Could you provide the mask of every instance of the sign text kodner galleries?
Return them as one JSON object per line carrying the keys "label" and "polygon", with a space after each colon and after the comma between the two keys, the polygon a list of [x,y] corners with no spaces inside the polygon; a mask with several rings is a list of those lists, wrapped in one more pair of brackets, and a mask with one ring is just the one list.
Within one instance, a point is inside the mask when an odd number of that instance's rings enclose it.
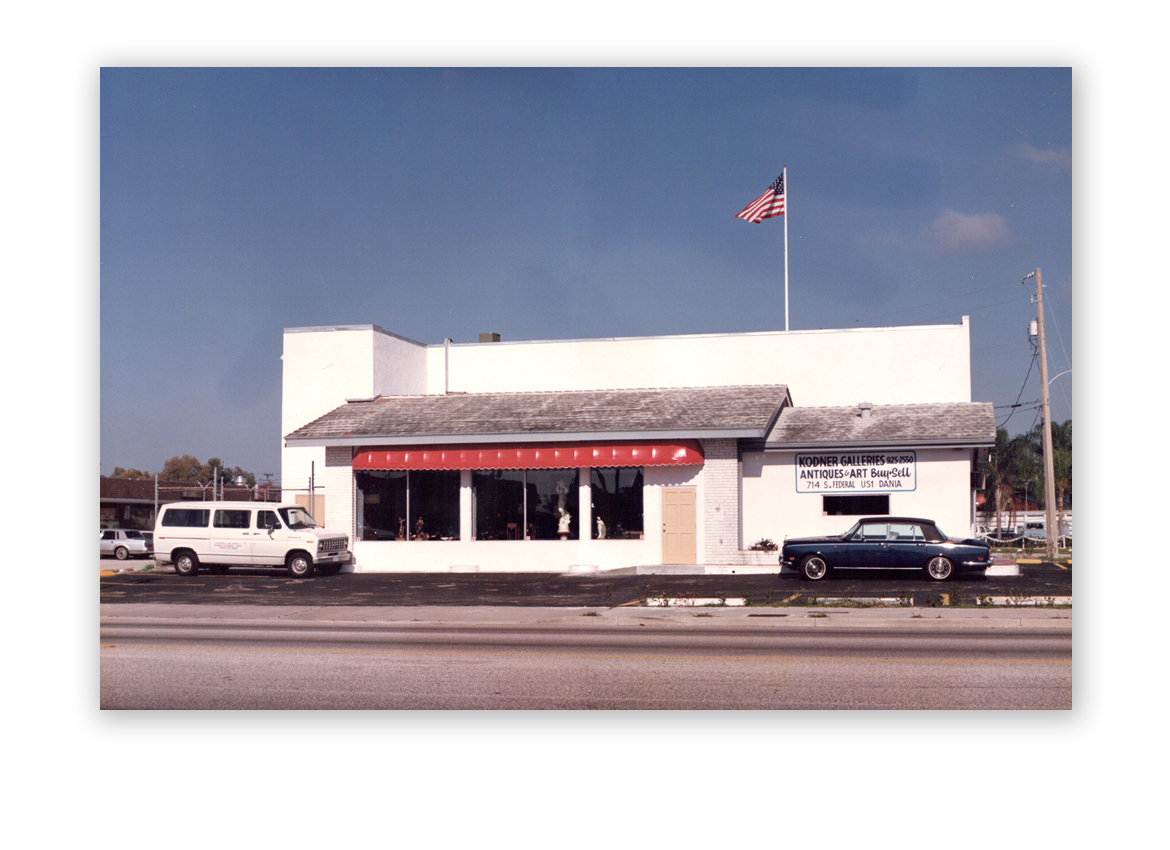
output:
{"label": "sign text kodner galleries", "polygon": [[908,450],[895,452],[873,452],[806,454],[796,454],[796,490],[802,493],[868,493],[916,490],[916,452]]}

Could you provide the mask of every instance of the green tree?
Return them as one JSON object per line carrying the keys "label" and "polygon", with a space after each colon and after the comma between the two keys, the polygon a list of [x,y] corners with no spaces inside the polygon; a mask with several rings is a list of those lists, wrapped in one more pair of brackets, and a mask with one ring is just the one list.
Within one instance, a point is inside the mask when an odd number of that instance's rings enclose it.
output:
{"label": "green tree", "polygon": [[189,455],[171,457],[164,465],[159,475],[160,480],[169,481],[196,482],[205,485],[215,480],[230,483],[242,475],[249,487],[255,486],[256,482],[254,474],[238,467],[228,467],[223,460],[217,457],[210,458],[206,463],[201,463],[196,457]]}
{"label": "green tree", "polygon": [[172,457],[164,463],[162,470],[159,474],[159,479],[163,481],[195,482],[206,483],[210,478],[203,478],[204,465],[196,458],[190,455]]}
{"label": "green tree", "polygon": [[135,468],[125,469],[121,467],[115,467],[111,476],[113,478],[138,479],[148,479],[153,477],[151,473],[139,470]]}
{"label": "green tree", "polygon": [[[1028,498],[1045,507],[1043,440],[1042,424],[1025,433],[1011,438],[1003,428],[997,428],[995,448],[988,463],[982,465],[981,470],[986,474],[985,511],[989,521],[994,515],[996,528],[1002,528],[1005,514],[1010,528],[1016,525],[1014,505],[1016,496]],[[1054,484],[1059,527],[1063,527],[1065,509],[1071,505],[1072,485],[1072,419],[1052,426]]]}

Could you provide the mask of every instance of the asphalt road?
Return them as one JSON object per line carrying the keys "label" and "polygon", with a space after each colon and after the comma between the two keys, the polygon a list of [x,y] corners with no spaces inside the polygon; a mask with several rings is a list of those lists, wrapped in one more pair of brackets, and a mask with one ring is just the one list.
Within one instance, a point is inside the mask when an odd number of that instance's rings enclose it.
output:
{"label": "asphalt road", "polygon": [[136,618],[102,622],[100,706],[104,709],[1064,709],[1071,708],[1071,621],[1046,619],[1011,622],[1006,611],[979,619],[893,623],[886,612],[859,622],[845,613],[840,625],[805,619],[753,620],[742,610],[734,617],[641,609],[612,609],[593,618],[554,609],[532,612],[533,620],[476,622],[222,621],[222,606],[208,606],[208,617],[194,616],[176,620]]}
{"label": "asphalt road", "polygon": [[900,573],[834,574],[819,582],[807,583],[794,576],[767,574],[716,576],[637,576],[537,574],[527,573],[496,574],[409,573],[383,574],[358,573],[295,579],[278,569],[234,569],[227,575],[200,574],[190,578],[178,577],[170,567],[100,577],[101,603],[146,603],[339,606],[473,606],[610,607],[633,604],[653,597],[688,598],[746,598],[751,605],[806,604],[813,598],[902,598],[908,594],[916,607],[978,603],[978,596],[1044,599],[1072,596],[1072,570],[1053,564],[1023,564],[1020,577],[964,577],[939,584]]}

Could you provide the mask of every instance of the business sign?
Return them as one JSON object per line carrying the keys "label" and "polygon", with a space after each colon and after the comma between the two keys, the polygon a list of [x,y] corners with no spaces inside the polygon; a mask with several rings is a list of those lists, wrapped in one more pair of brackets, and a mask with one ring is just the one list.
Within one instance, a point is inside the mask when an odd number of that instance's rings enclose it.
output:
{"label": "business sign", "polygon": [[814,454],[796,454],[796,489],[798,493],[861,494],[916,490],[916,453],[912,451]]}

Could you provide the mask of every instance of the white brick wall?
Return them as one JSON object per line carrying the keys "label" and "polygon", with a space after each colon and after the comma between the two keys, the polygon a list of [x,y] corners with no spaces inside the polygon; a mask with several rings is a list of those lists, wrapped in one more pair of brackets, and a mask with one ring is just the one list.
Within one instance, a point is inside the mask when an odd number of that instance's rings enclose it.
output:
{"label": "white brick wall", "polygon": [[736,439],[710,439],[702,441],[705,458],[703,473],[703,512],[705,529],[704,564],[739,564],[742,559],[739,547],[740,524],[737,443]]}
{"label": "white brick wall", "polygon": [[331,530],[343,531],[350,535],[351,543],[355,538],[355,489],[352,468],[352,448],[348,446],[326,448],[324,480],[326,504],[324,525]]}

